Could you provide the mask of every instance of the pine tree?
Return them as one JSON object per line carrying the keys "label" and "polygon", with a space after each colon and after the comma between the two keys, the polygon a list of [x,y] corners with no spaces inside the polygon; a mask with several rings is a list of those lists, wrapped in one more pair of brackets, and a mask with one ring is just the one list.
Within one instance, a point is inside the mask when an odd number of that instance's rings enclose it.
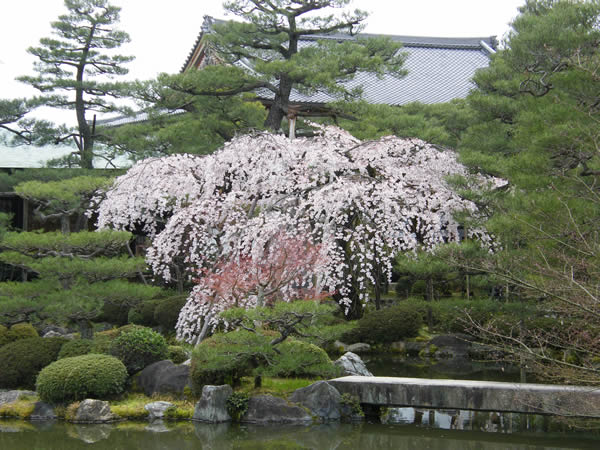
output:
{"label": "pine tree", "polygon": [[[272,99],[269,103],[269,112],[264,124],[266,128],[276,131],[280,130],[284,117],[298,113],[290,108],[290,97],[293,88],[308,95],[317,91],[326,92],[341,99],[354,98],[360,95],[360,88],[349,88],[343,83],[350,80],[360,71],[381,74],[387,73],[402,77],[406,72],[401,68],[406,57],[399,50],[400,44],[386,38],[346,39],[358,33],[367,14],[359,10],[336,15],[334,10],[345,8],[352,0],[237,0],[224,3],[226,10],[239,17],[243,21],[229,21],[225,23],[214,23],[206,36],[208,46],[222,64],[163,79],[162,83],[173,90],[193,96],[210,96],[222,99],[261,89],[269,93]],[[326,39],[319,40],[315,37],[342,32],[340,40]],[[315,38],[309,46],[300,42],[303,38]],[[251,69],[239,67],[240,62]],[[188,103],[183,102],[180,107],[184,108]]]}
{"label": "pine tree", "polygon": [[114,54],[112,51],[130,40],[128,34],[113,27],[119,20],[120,8],[109,4],[107,0],[64,0],[68,13],[60,16],[52,25],[56,37],[40,39],[40,46],[28,48],[28,52],[38,59],[33,65],[38,76],[21,76],[19,80],[31,85],[43,93],[39,103],[46,106],[75,111],[77,122],[76,131],[58,135],[63,130],[55,129],[54,141],[58,143],[73,138],[77,146],[79,165],[84,168],[93,168],[94,144],[96,140],[95,125],[88,113],[95,112],[105,113],[120,110],[117,106],[108,99],[123,96],[123,84],[109,80],[113,77],[126,74],[128,71],[123,65],[131,61],[133,57]]}

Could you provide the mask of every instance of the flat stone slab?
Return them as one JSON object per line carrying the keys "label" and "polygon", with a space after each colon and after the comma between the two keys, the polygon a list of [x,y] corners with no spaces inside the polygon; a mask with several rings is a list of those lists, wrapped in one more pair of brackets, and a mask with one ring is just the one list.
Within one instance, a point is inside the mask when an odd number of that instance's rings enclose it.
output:
{"label": "flat stone slab", "polygon": [[327,381],[341,393],[348,393],[358,397],[360,403],[387,406],[403,406],[448,409],[459,409],[546,414],[565,414],[586,417],[600,417],[600,389],[593,387],[481,381],[383,377],[346,376]]}

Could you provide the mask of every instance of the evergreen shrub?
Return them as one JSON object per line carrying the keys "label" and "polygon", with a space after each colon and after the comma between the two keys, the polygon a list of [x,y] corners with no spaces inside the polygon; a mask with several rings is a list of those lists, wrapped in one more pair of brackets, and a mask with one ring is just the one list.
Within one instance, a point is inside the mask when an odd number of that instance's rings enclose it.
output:
{"label": "evergreen shrub", "polygon": [[128,322],[131,324],[135,324],[150,327],[158,325],[154,318],[155,316],[155,309],[159,304],[161,300],[147,300],[139,303],[135,306],[130,309],[128,315]]}
{"label": "evergreen shrub", "polygon": [[90,353],[93,345],[93,341],[88,339],[74,339],[65,343],[62,347],[58,355],[58,359],[63,359],[63,358],[79,356],[84,355]]}
{"label": "evergreen shrub", "polygon": [[165,332],[173,332],[181,310],[185,304],[187,299],[186,296],[176,296],[158,301],[154,313],[154,320],[158,325],[162,326]]}
{"label": "evergreen shrub", "polygon": [[32,337],[12,342],[0,348],[0,389],[12,389],[17,388],[34,389],[36,376],[46,366],[57,359],[59,352],[67,339],[58,337],[50,338]]}
{"label": "evergreen shrub", "polygon": [[180,364],[184,362],[189,358],[188,354],[182,346],[168,345],[168,354],[167,359],[171,360],[175,364]]}
{"label": "evergreen shrub", "polygon": [[288,377],[329,378],[334,377],[338,375],[338,371],[324,350],[316,345],[288,338],[276,347],[280,353],[273,356],[271,364],[265,365],[260,372],[266,376],[288,378]]}
{"label": "evergreen shrub", "polygon": [[33,337],[39,337],[38,333],[31,323],[19,323],[11,326],[8,330],[6,335],[10,343],[21,339],[25,339]]}
{"label": "evergreen shrub", "polygon": [[0,347],[11,342],[8,336],[8,328],[5,326],[0,324]]}
{"label": "evergreen shrub", "polygon": [[237,385],[243,376],[250,375],[253,368],[259,365],[261,360],[274,354],[270,342],[271,338],[244,330],[231,331],[233,332],[215,334],[195,347],[192,353],[192,363],[190,373],[191,386],[195,393],[201,393],[203,385],[221,385],[226,384]]}
{"label": "evergreen shrub", "polygon": [[107,322],[113,325],[122,326],[128,324],[128,317],[131,306],[127,301],[122,301],[118,302],[113,300],[111,301],[105,301],[102,306],[100,315],[93,320],[97,322]]}
{"label": "evergreen shrub", "polygon": [[168,346],[164,337],[160,334],[148,328],[143,327],[139,327],[122,333],[111,342],[109,353],[124,362],[129,374],[133,374],[141,370],[152,363],[162,360],[167,359],[168,353]]}
{"label": "evergreen shrub", "polygon": [[358,320],[357,325],[354,329],[345,334],[341,339],[345,342],[365,342],[374,344],[383,343],[389,343],[402,340],[406,338],[417,336],[419,330],[423,322],[421,312],[411,304],[400,304],[400,305],[366,313],[362,318]]}
{"label": "evergreen shrub", "polygon": [[45,367],[38,376],[36,385],[38,394],[41,400],[52,404],[73,402],[82,400],[86,398],[104,399],[123,393],[128,375],[127,370],[123,363],[116,358],[108,355],[90,354],[61,359]]}

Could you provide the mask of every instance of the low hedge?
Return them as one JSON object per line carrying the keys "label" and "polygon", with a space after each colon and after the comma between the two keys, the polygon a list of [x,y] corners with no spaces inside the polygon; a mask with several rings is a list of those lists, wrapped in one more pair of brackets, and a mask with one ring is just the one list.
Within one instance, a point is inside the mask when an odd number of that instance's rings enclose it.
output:
{"label": "low hedge", "polygon": [[75,402],[86,398],[105,399],[120,394],[124,391],[128,375],[127,370],[123,363],[116,358],[108,355],[90,354],[61,359],[45,367],[38,376],[36,386],[38,394],[41,400],[53,404]]}
{"label": "low hedge", "polygon": [[109,353],[122,361],[127,368],[129,374],[133,374],[141,370],[152,363],[162,360],[167,359],[168,353],[168,346],[166,341],[162,335],[148,328],[138,327],[128,331],[124,332],[114,339],[110,345]]}
{"label": "low hedge", "polygon": [[36,376],[46,366],[56,360],[61,348],[68,340],[60,337],[49,338],[33,337],[26,339],[22,339],[8,344],[0,348],[0,388],[12,389],[17,388],[34,389]]}

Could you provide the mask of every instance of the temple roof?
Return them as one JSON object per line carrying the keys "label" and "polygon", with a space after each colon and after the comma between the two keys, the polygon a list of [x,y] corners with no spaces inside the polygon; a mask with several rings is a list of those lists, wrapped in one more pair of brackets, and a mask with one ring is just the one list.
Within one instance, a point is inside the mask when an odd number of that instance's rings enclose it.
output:
{"label": "temple roof", "polygon": [[[446,102],[453,99],[466,97],[473,86],[472,78],[476,70],[489,66],[489,56],[495,52],[496,42],[495,37],[472,37],[462,38],[424,37],[393,35],[381,35],[361,33],[360,37],[378,37],[385,36],[404,45],[401,50],[407,54],[407,59],[404,67],[409,71],[403,79],[387,75],[381,77],[368,73],[358,73],[353,80],[345,84],[350,88],[362,85],[364,101],[375,104],[403,105],[407,103],[418,102],[429,104]],[[203,36],[209,33],[213,24],[226,23],[206,15],[200,32],[181,70],[183,72],[194,67],[201,67],[203,57]],[[321,104],[337,100],[336,98],[323,92],[310,95],[305,95],[293,90],[290,101],[300,103]],[[356,39],[356,36],[340,33],[308,36],[301,38],[300,45],[309,45],[316,40],[329,39],[338,41]],[[269,91],[262,90],[257,92],[259,97],[268,100],[274,95]]]}

